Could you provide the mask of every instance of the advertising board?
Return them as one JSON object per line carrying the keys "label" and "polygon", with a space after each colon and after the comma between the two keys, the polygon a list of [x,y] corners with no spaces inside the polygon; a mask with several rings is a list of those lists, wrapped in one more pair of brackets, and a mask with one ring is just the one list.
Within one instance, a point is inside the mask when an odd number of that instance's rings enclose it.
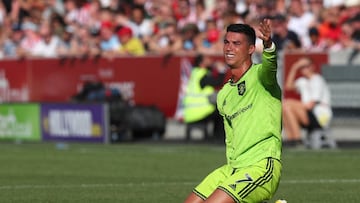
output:
{"label": "advertising board", "polygon": [[0,105],[0,140],[23,140],[40,141],[41,139],[39,112],[39,104],[31,103],[5,103]]}
{"label": "advertising board", "polygon": [[108,142],[107,133],[108,128],[107,109],[106,104],[85,104],[63,103],[45,103],[41,105],[41,127],[43,140],[48,141],[54,140],[55,141],[68,141],[91,142],[99,142],[106,143]]}

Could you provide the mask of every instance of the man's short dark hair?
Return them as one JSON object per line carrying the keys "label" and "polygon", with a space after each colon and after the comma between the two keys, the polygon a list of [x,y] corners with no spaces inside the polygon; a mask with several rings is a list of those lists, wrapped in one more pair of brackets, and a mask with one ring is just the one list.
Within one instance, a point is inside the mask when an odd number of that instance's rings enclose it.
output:
{"label": "man's short dark hair", "polygon": [[230,24],[225,31],[230,32],[242,33],[246,35],[248,39],[249,44],[255,45],[256,37],[255,31],[250,25],[246,24]]}

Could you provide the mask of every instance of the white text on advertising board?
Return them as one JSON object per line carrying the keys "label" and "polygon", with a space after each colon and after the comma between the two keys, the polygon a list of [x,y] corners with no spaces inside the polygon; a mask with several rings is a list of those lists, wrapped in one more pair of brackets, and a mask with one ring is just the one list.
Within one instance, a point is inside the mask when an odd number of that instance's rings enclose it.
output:
{"label": "white text on advertising board", "polygon": [[32,126],[31,122],[18,122],[16,116],[13,111],[9,110],[8,114],[6,115],[1,115],[0,113],[0,137],[4,137],[11,136],[19,135],[23,137],[31,137],[32,130]]}
{"label": "white text on advertising board", "polygon": [[62,137],[76,136],[81,137],[91,137],[92,121],[92,115],[90,111],[84,110],[51,110],[49,113],[49,131],[51,135]]}

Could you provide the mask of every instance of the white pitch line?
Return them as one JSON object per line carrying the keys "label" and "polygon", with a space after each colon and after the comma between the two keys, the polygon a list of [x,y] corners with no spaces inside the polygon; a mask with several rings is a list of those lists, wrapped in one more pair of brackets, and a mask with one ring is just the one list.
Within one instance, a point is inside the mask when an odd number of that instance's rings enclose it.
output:
{"label": "white pitch line", "polygon": [[[141,186],[145,187],[149,186],[170,185],[191,185],[195,186],[199,182],[167,182],[137,183],[131,182],[132,183],[127,183],[105,184],[71,184],[49,185],[35,185],[37,184],[31,185],[0,185],[0,190],[11,190],[34,189],[42,189],[65,188],[63,189],[70,188],[101,188],[124,187],[132,187],[136,186],[137,187]],[[284,180],[279,183],[281,184],[320,184],[343,183],[360,183],[360,179],[320,179],[316,180]]]}
{"label": "white pitch line", "polygon": [[0,185],[0,190],[24,189],[41,189],[62,188],[91,188],[110,187],[130,187],[137,186],[135,187],[144,186],[149,186],[170,185],[180,185],[178,184],[185,185],[192,185],[197,183],[193,182],[195,183],[189,182],[163,182],[141,183],[137,183],[131,182],[133,183],[126,183],[106,184],[81,184],[77,185],[73,184],[73,185],[69,184],[49,185],[35,185],[37,184],[31,185]]}
{"label": "white pitch line", "polygon": [[280,185],[281,183],[288,184],[311,184],[322,183],[320,184],[327,183],[360,183],[360,179],[315,179],[311,180],[288,180],[280,181]]}

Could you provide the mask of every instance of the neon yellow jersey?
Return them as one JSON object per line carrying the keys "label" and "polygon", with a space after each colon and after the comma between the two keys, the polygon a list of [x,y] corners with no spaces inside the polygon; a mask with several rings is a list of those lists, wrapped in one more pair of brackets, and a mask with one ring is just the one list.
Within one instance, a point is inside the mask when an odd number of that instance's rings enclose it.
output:
{"label": "neon yellow jersey", "polygon": [[264,51],[262,57],[262,64],[253,64],[251,68],[242,76],[238,82],[234,83],[229,82],[225,84],[218,94],[217,103],[220,114],[223,116],[226,135],[225,144],[226,142],[226,154],[228,164],[235,168],[245,167],[253,164],[265,158],[270,157],[280,160],[282,147],[281,134],[282,123],[281,94],[281,90],[276,79],[277,61],[275,47],[271,50]]}

